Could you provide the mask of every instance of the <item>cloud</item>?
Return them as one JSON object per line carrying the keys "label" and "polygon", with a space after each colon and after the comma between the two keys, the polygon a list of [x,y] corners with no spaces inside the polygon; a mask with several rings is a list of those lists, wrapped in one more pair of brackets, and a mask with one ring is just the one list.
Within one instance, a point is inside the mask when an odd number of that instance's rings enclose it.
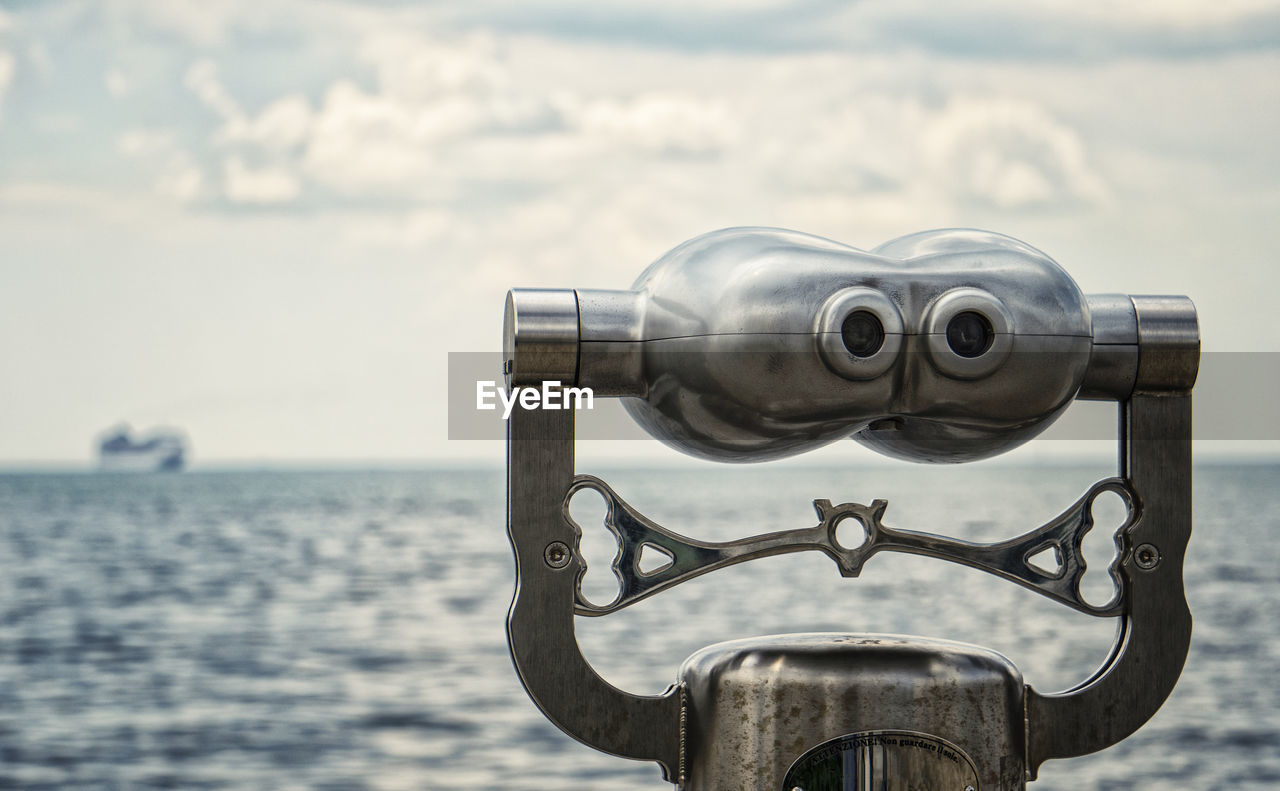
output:
{"label": "cloud", "polygon": [[737,127],[725,102],[674,93],[652,93],[628,99],[605,98],[583,103],[568,101],[565,113],[569,125],[585,136],[637,147],[661,154],[707,154],[715,152],[730,144],[737,136]]}
{"label": "cloud", "polygon": [[114,21],[171,36],[175,35],[203,49],[224,46],[237,31],[261,31],[279,27],[282,22],[304,11],[297,3],[277,0],[265,3],[254,0],[166,0],[160,3],[149,0],[115,0],[107,12]]}
{"label": "cloud", "polygon": [[1022,208],[1073,202],[1097,202],[1106,196],[1101,178],[1088,166],[1084,143],[1076,132],[1055,119],[1040,107],[1029,102],[995,98],[960,96],[952,99],[945,108],[924,122],[920,148],[927,166],[938,182],[960,200],[977,200],[1002,208]]}
{"label": "cloud", "polygon": [[[14,56],[10,53],[0,49],[0,107],[1,109],[6,95],[16,71],[16,65]],[[0,30],[3,30],[3,17],[0,17]]]}
{"label": "cloud", "polygon": [[309,134],[301,164],[312,179],[338,193],[351,196],[413,193],[415,185],[430,179],[434,160],[431,144],[451,132],[458,133],[468,125],[466,104],[454,103],[427,109],[382,94],[365,92],[349,80],[336,83],[328,90]]}
{"label": "cloud", "polygon": [[206,58],[195,62],[188,68],[184,77],[184,83],[200,100],[205,106],[212,110],[226,123],[244,122],[244,112],[223,84],[220,78],[217,65],[214,61]]}
{"label": "cloud", "polygon": [[479,27],[515,33],[533,33],[564,40],[620,43],[635,46],[694,52],[725,51],[777,52],[796,51],[834,45],[833,23],[846,16],[849,4],[843,0],[759,0],[753,3],[717,2],[691,4],[677,0],[595,2],[591,0],[545,0],[515,4],[500,1],[459,4],[446,11],[448,20],[462,27]]}
{"label": "cloud", "polygon": [[[757,206],[763,215],[787,215],[806,205],[824,214],[874,195],[876,217],[896,216],[922,204],[979,205],[1010,211],[1101,203],[1109,194],[1078,131],[1036,101],[995,91],[961,92],[933,76],[923,90],[917,77],[935,64],[918,59],[902,68],[903,76],[885,80],[878,60],[847,56],[758,55],[721,62],[678,57],[667,73],[651,73],[644,53],[578,50],[573,75],[536,73],[562,46],[550,41],[512,43],[490,34],[452,35],[386,28],[369,32],[356,51],[373,68],[372,79],[337,78],[314,101],[298,91],[266,99],[259,110],[249,113],[210,58],[188,67],[183,83],[219,121],[206,140],[223,173],[216,194],[228,203],[268,207],[403,210],[407,219],[378,224],[362,221],[361,237],[421,244],[438,234],[440,212],[452,213],[458,226],[490,222],[497,213],[539,218],[527,224],[531,235],[551,226],[572,234],[574,225],[552,221],[559,216],[590,213],[621,237],[644,210],[630,204],[641,184],[662,184],[669,194],[652,197],[684,218],[706,213],[705,206]],[[604,78],[648,72],[650,88],[638,91],[625,81]],[[680,223],[650,218],[653,227]]]}
{"label": "cloud", "polygon": [[274,167],[250,168],[237,156],[229,156],[224,163],[224,196],[233,202],[255,204],[276,204],[289,202],[298,197],[302,188],[298,178],[288,168]]}
{"label": "cloud", "polygon": [[[1144,24],[1165,24],[1197,29],[1205,25],[1236,23],[1250,21],[1276,10],[1274,0],[1219,0],[1209,3],[1198,0],[1131,0],[1125,3],[1115,3],[1110,0],[1079,0],[1071,5],[1074,12],[1093,20],[1131,25]],[[1047,12],[1062,13],[1062,6],[1049,0],[1037,0],[1028,4]]]}
{"label": "cloud", "polygon": [[[507,67],[488,36],[473,36],[449,40],[387,29],[369,37],[362,49],[362,57],[375,68],[372,88],[344,76],[331,82],[315,107],[303,94],[294,92],[271,100],[256,115],[250,114],[228,88],[215,61],[202,58],[187,69],[184,84],[221,122],[209,138],[213,148],[245,155],[240,161],[265,160],[276,177],[285,174],[300,188],[273,192],[282,203],[286,196],[303,197],[303,182],[317,187],[316,197],[346,201],[408,199],[447,194],[458,177],[457,167],[440,167],[457,145],[469,146],[488,137],[544,131],[562,123],[546,97],[534,97],[511,90]],[[226,191],[223,196],[233,203],[245,200],[252,191]]]}
{"label": "cloud", "polygon": [[103,79],[103,83],[109,94],[116,98],[122,98],[129,95],[133,90],[133,82],[124,72],[117,68],[113,67],[106,72]]}
{"label": "cloud", "polygon": [[300,94],[291,94],[274,100],[255,118],[247,118],[242,113],[229,117],[221,128],[214,133],[214,140],[219,144],[244,144],[256,146],[272,152],[286,152],[298,148],[307,138],[312,130],[314,113],[307,99]]}
{"label": "cloud", "polygon": [[571,173],[606,175],[605,163],[613,162],[613,173],[643,161],[659,166],[664,160],[712,156],[734,144],[738,124],[728,103],[693,91],[668,90],[626,95],[600,95],[569,84],[528,80],[520,71],[528,54],[513,56],[488,35],[448,38],[392,33],[375,38],[364,50],[377,69],[373,86],[367,89],[348,79],[331,84],[314,115],[299,164],[308,179],[344,199],[396,199],[465,205],[479,199],[501,203],[518,202],[545,189],[556,190]]}
{"label": "cloud", "polygon": [[531,34],[565,42],[619,45],[664,51],[761,53],[812,52],[900,53],[908,50],[977,58],[1055,60],[1105,60],[1144,56],[1179,58],[1236,52],[1280,49],[1280,9],[1273,0],[1133,0],[1121,4],[1110,0],[969,0],[962,4],[934,0],[764,0],[718,0],[693,4],[680,0],[478,0],[465,3],[416,4],[338,0],[169,0],[117,0],[104,12],[109,26],[134,28],[181,39],[204,52],[227,47],[241,39],[299,32],[326,40],[330,49],[346,47],[346,42],[392,25],[403,30],[443,29],[504,34]]}
{"label": "cloud", "polygon": [[[309,137],[313,127],[313,113],[307,100],[299,94],[291,94],[272,101],[255,117],[250,117],[223,83],[217,64],[208,58],[192,64],[186,71],[184,84],[200,101],[221,119],[222,124],[211,133],[210,140],[215,148],[236,151],[224,158],[221,196],[229,202],[264,206],[286,204],[295,201],[303,192],[302,180],[291,157]],[[240,153],[246,151],[268,162],[251,167]]]}
{"label": "cloud", "polygon": [[1062,3],[1058,0],[977,0],[951,4],[936,0],[866,0],[856,3],[833,0],[800,0],[754,3],[742,8],[726,3],[698,4],[636,0],[530,0],[515,5],[498,1],[458,4],[446,11],[454,24],[517,33],[533,33],[561,40],[604,42],[666,51],[779,53],[814,51],[876,53],[915,51],[974,58],[1086,61],[1125,59],[1136,55],[1173,58],[1280,49],[1280,8],[1271,0],[1227,0],[1221,3],[1198,0],[1139,0],[1123,3],[1101,0]]}
{"label": "cloud", "polygon": [[[1088,0],[1075,15],[1040,0],[1020,4],[983,0],[962,9],[906,0],[906,4],[760,1],[735,16],[742,25],[793,14],[815,35],[865,35],[878,39],[865,50],[810,53],[752,50],[714,54],[617,47],[564,28],[533,36],[514,35],[487,15],[550,14],[580,10],[580,3],[475,4],[471,29],[450,29],[439,20],[463,17],[423,7],[374,10],[343,2],[293,5],[266,14],[230,0],[213,13],[217,35],[191,33],[191,40],[213,42],[181,73],[183,85],[210,114],[192,113],[170,125],[164,147],[153,140],[147,165],[159,191],[203,211],[235,206],[328,212],[350,219],[370,211],[400,213],[378,236],[418,244],[438,233],[440,214],[453,216],[458,227],[532,216],[530,235],[562,215],[553,206],[590,214],[642,247],[650,233],[628,230],[639,214],[673,229],[702,216],[705,222],[780,221],[810,209],[827,218],[856,209],[883,225],[926,205],[942,218],[977,207],[1010,212],[1103,205],[1116,190],[1096,164],[1106,160],[1111,178],[1117,153],[1099,153],[1083,91],[1107,80],[1101,71],[1079,78],[1067,105],[1035,83],[1070,67],[1038,60],[1013,74],[1003,62],[913,46],[915,32],[893,26],[904,21],[937,31],[992,15],[1022,30],[1058,20],[1107,32],[1238,24],[1266,11],[1259,4],[1228,0],[1211,12],[1193,4],[1142,3],[1122,10]],[[255,78],[272,59],[317,59],[317,45],[342,23],[352,29],[335,48],[323,47],[328,66],[315,82],[267,84]],[[621,0],[601,6],[600,14],[678,15],[682,3]],[[241,38],[288,33],[289,48],[246,58],[230,46]],[[709,19],[735,15],[728,3],[699,10]],[[643,195],[661,203],[672,217],[637,206]]]}
{"label": "cloud", "polygon": [[[660,179],[694,173],[739,202],[748,191],[769,191],[773,206],[839,206],[841,195],[875,195],[888,207],[904,196],[934,195],[954,206],[982,206],[1011,211],[1101,204],[1111,193],[1078,121],[1057,111],[1052,97],[975,80],[970,63],[1000,71],[999,61],[971,59],[974,54],[1006,56],[1042,35],[1057,41],[1112,41],[1109,37],[1174,36],[1185,30],[1224,30],[1266,17],[1266,5],[1242,0],[1214,4],[1144,2],[1122,8],[1088,0],[1074,13],[1042,0],[1017,4],[986,0],[960,8],[923,2],[855,4],[761,0],[734,17],[742,26],[794,15],[813,36],[863,36],[869,45],[854,52],[804,54],[756,48],[733,27],[721,33],[745,47],[733,55],[651,53],[645,49],[604,47],[567,21],[583,4],[565,3],[475,4],[468,13],[418,9],[362,14],[350,2],[299,7],[291,29],[279,14],[218,12],[223,38],[244,30],[293,30],[303,50],[340,20],[355,20],[328,79],[317,87],[288,86],[273,94],[246,83],[243,68],[213,51],[187,67],[183,84],[216,119],[191,163],[222,176],[201,186],[221,202],[279,208],[449,210],[488,213],[534,201],[561,199],[568,178],[586,181],[605,194],[627,179]],[[684,4],[626,2],[609,3],[587,17],[677,16]],[[540,36],[513,36],[522,18],[564,21],[539,28]],[[728,4],[704,8],[707,19],[734,16]],[[954,50],[942,37],[962,37],[973,52]],[[448,30],[440,19],[464,20],[470,29]],[[1024,57],[1044,64],[1039,51]]]}
{"label": "cloud", "polygon": [[1175,59],[1280,49],[1280,7],[1268,0],[1228,0],[1222,3],[1193,0],[1144,0],[1122,3],[1099,0],[1065,3],[1052,0],[976,0],[962,4],[942,4],[925,0],[892,3],[870,3],[859,6],[855,14],[860,28],[868,33],[866,45],[885,52],[911,47],[939,55],[1002,60],[1093,62],[1148,57]]}
{"label": "cloud", "polygon": [[442,154],[450,145],[504,125],[511,108],[502,101],[503,69],[487,37],[478,37],[452,42],[391,30],[369,37],[360,48],[364,60],[375,66],[374,88],[366,89],[346,78],[331,84],[315,114],[300,164],[311,179],[342,196],[410,196],[432,192],[441,175],[436,171]]}
{"label": "cloud", "polygon": [[136,161],[139,167],[151,177],[152,190],[158,195],[183,203],[190,203],[201,197],[205,186],[204,174],[191,153],[178,143],[173,132],[165,130],[134,129],[121,134],[117,139],[117,150],[122,154]]}
{"label": "cloud", "polygon": [[254,190],[230,190],[231,183],[243,184],[250,160],[263,164],[281,189],[270,192],[276,204],[309,197],[342,205],[367,201],[455,201],[483,193],[497,197],[487,184],[514,198],[524,189],[560,181],[567,171],[590,167],[618,151],[632,159],[709,156],[733,144],[738,126],[727,103],[690,92],[658,91],[629,96],[589,95],[567,88],[520,85],[507,55],[492,36],[441,37],[387,29],[371,36],[359,50],[375,70],[371,87],[345,77],[331,82],[314,108],[301,93],[271,99],[256,115],[250,114],[227,87],[215,62],[205,59],[189,66],[184,85],[221,120],[210,138],[213,148],[240,156],[225,163],[224,196],[233,203],[251,200]]}

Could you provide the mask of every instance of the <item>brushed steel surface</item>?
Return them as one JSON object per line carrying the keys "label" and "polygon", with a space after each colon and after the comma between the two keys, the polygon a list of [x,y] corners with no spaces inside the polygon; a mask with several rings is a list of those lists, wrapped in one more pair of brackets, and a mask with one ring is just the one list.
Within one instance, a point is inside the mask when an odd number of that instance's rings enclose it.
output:
{"label": "brushed steel surface", "polygon": [[580,346],[579,385],[591,388],[597,396],[645,396],[648,390],[643,370],[643,355],[640,350],[644,326],[643,315],[646,306],[644,295],[638,292],[577,289],[576,293],[580,314],[579,340]]}
{"label": "brushed steel surface", "polygon": [[[685,581],[717,569],[760,558],[803,551],[821,551],[835,561],[843,577],[858,577],[866,561],[879,552],[889,551],[923,555],[962,564],[1005,578],[1083,613],[1096,616],[1112,616],[1124,613],[1126,586],[1115,563],[1109,570],[1117,588],[1112,600],[1100,605],[1089,604],[1082,595],[1081,583],[1087,569],[1082,548],[1085,536],[1093,528],[1092,506],[1100,493],[1113,491],[1126,503],[1128,525],[1136,514],[1135,497],[1121,478],[1102,479],[1061,515],[1019,537],[989,544],[972,543],[927,533],[888,528],[882,522],[888,501],[876,500],[869,505],[846,503],[835,505],[824,499],[813,501],[819,524],[813,527],[779,531],[726,542],[708,542],[686,537],[660,526],[630,506],[605,481],[590,475],[577,475],[567,491],[562,512],[571,523],[570,500],[582,488],[599,492],[607,506],[605,525],[618,542],[619,550],[610,566],[620,586],[613,602],[593,603],[584,595],[580,577],[575,592],[575,612],[588,616],[608,615]],[[866,538],[856,546],[842,546],[837,537],[837,528],[845,518],[859,521]],[[671,561],[661,568],[643,573],[638,561],[647,546],[658,550]],[[1057,569],[1045,570],[1030,561],[1046,549],[1053,552],[1058,562]]]}
{"label": "brushed steel surface", "polygon": [[[1070,690],[1054,694],[1027,691],[1028,767],[1033,780],[1043,760],[1088,754],[1121,741],[1148,721],[1165,701],[1178,680],[1189,649],[1192,622],[1183,587],[1183,562],[1191,531],[1191,395],[1136,395],[1124,405],[1123,474],[1139,501],[1138,520],[1119,534],[1122,545],[1120,569],[1128,595],[1113,651],[1091,679]],[[1135,548],[1148,543],[1159,552],[1159,562],[1152,568],[1142,568],[1135,556]]]}
{"label": "brushed steel surface", "polygon": [[1089,294],[1086,298],[1090,312],[1092,337],[1094,345],[1122,345],[1135,346],[1138,342],[1137,315],[1132,298],[1126,294]]}
{"label": "brushed steel surface", "polygon": [[1125,294],[1092,294],[1087,296],[1093,337],[1089,366],[1077,397],[1081,399],[1123,401],[1131,395],[1137,380],[1139,346],[1137,315],[1132,298]]}
{"label": "brushed steel surface", "polygon": [[[625,400],[627,410],[651,435],[689,454],[725,461],[759,461],[790,455],[850,436],[884,454],[921,461],[961,461],[994,455],[1024,442],[1047,427],[1076,395],[1088,364],[1090,325],[1085,298],[1071,278],[1046,255],[1014,239],[986,232],[955,230],[915,234],[868,252],[809,235],[773,229],[743,228],[717,231],[684,243],[650,266],[631,288],[645,295],[642,342],[647,396]],[[903,341],[891,364],[872,378],[845,378],[828,363],[836,322],[820,320],[833,296],[852,287],[882,295],[901,317]],[[984,314],[998,330],[992,348],[978,358],[962,359],[950,351],[940,328],[964,304]]]}
{"label": "brushed steel surface", "polygon": [[1156,296],[1136,295],[1132,297],[1137,317],[1140,352],[1135,392],[1185,392],[1192,388],[1197,377],[1200,351],[1200,337],[1196,310],[1190,299],[1184,296]]}
{"label": "brushed steel surface", "polygon": [[[987,291],[979,288],[954,288],[931,302],[924,320],[923,327],[929,357],[935,368],[945,376],[955,379],[974,380],[991,375],[1005,363],[1014,345],[1014,319],[1001,300]],[[987,350],[980,355],[969,357],[960,356],[950,347],[947,331],[949,321],[964,312],[975,312],[985,317],[992,326],[995,337]]]}
{"label": "brushed steel surface", "polygon": [[[582,655],[575,637],[573,603],[576,577],[586,569],[579,550],[580,531],[563,518],[560,505],[573,476],[573,411],[527,410],[517,405],[508,423],[508,533],[516,558],[516,590],[507,621],[508,642],[517,673],[531,698],[549,719],[568,734],[601,751],[628,758],[657,761],[666,777],[675,778],[680,766],[680,693],[674,688],[660,696],[637,696],[617,689],[600,677]],[[571,561],[557,566],[549,563],[547,548],[555,542],[571,548]]]}
{"label": "brushed steel surface", "polygon": [[[883,374],[896,363],[900,354],[906,329],[897,307],[885,293],[865,287],[855,286],[838,291],[827,300],[820,310],[814,330],[818,341],[818,348],[825,362],[837,374],[847,379],[862,380],[873,379]],[[881,345],[874,353],[864,356],[852,354],[846,347],[842,335],[842,326],[847,317],[859,311],[871,314],[879,321],[884,335]]]}
{"label": "brushed steel surface", "polygon": [[[782,791],[785,773],[806,751],[838,737],[864,731],[908,731],[936,737],[955,745],[975,764],[982,790],[1007,791],[1024,788],[1023,684],[1020,673],[1005,657],[987,649],[949,641],[892,635],[796,634],[745,639],[710,646],[690,656],[680,671],[688,696],[687,735],[688,777],[684,791]],[[908,791],[904,776],[882,791]]]}
{"label": "brushed steel surface", "polygon": [[514,289],[508,292],[504,314],[503,355],[504,374],[507,385],[537,385],[544,381],[555,381],[567,386],[576,384],[578,366],[579,320],[576,292],[564,289]]}

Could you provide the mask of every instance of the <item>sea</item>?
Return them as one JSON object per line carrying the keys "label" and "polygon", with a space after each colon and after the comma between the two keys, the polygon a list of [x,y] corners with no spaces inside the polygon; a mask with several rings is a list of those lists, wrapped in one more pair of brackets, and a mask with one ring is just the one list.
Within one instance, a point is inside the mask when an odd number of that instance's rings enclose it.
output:
{"label": "sea", "polygon": [[[505,525],[504,472],[497,468],[354,471],[199,471],[171,474],[0,474],[0,789],[247,789],[339,791],[430,789],[664,789],[657,765],[601,755],[558,731],[526,697],[509,658],[504,623],[516,580]],[[608,617],[576,619],[581,650],[607,680],[634,693],[659,693],[674,681],[683,658],[709,643],[753,635],[815,631],[916,634],[981,644],[1006,654],[1039,691],[1063,690],[1085,679],[1106,657],[1116,635],[1116,620],[1088,617],[982,572],[927,558],[882,553],[870,559],[860,578],[846,579],[818,552],[755,561],[705,575]],[[1280,789],[1280,466],[1207,464],[1196,467],[1195,528],[1184,574],[1196,628],[1186,668],[1171,698],[1148,724],[1124,742],[1094,755],[1045,763],[1032,790]],[[1013,537],[1049,520],[1110,471],[1086,464],[1018,467],[775,467],[579,469],[601,476],[642,513],[677,532],[715,541],[814,524],[812,500],[889,501],[885,524],[981,542]],[[609,598],[611,540],[590,506],[573,510],[584,524],[590,597]],[[1089,600],[1107,599],[1110,540],[1104,518],[1086,543]]]}

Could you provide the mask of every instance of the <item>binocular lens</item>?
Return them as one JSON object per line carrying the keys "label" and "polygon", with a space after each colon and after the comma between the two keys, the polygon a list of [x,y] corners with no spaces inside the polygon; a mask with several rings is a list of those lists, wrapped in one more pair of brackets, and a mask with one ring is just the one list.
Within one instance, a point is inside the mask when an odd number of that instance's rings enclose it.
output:
{"label": "binocular lens", "polygon": [[964,311],[951,318],[946,327],[946,336],[948,344],[952,351],[960,357],[969,358],[979,357],[991,347],[994,339],[994,333],[991,322],[982,314],[972,311]]}
{"label": "binocular lens", "polygon": [[883,345],[885,335],[884,328],[879,318],[869,311],[857,310],[846,317],[841,326],[841,335],[844,346],[855,357],[865,358],[874,355]]}

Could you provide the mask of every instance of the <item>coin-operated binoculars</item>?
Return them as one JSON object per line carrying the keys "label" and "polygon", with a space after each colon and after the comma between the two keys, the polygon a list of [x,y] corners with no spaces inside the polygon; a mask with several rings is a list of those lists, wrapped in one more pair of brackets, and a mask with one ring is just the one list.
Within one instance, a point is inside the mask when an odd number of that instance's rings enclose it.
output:
{"label": "coin-operated binoculars", "polygon": [[[864,504],[814,500],[818,524],[719,544],[685,537],[646,519],[597,477],[574,474],[574,411],[516,408],[508,423],[508,519],[519,579],[507,626],[511,653],[526,691],[549,719],[574,738],[610,754],[659,762],[666,779],[689,791],[1022,790],[1044,760],[1092,753],[1126,738],[1152,716],[1173,689],[1186,657],[1192,623],[1183,592],[1182,562],[1191,527],[1191,396],[1200,354],[1196,311],[1185,296],[1085,295],[1055,262],[1027,244],[993,233],[953,230],[907,235],[868,253],[802,233],[732,228],[685,242],[648,268],[630,290],[512,290],[506,303],[504,365],[509,387],[554,382],[620,398],[644,430],[680,451],[725,462],[775,459],[848,437],[884,454],[924,462],[960,462],[988,457],[1020,445],[1044,430],[1077,398],[1119,402],[1119,475],[1097,482],[1064,512],[1018,538],[987,545],[887,527],[885,500]],[[575,640],[574,617],[607,615],[697,575],[756,558],[811,549],[823,552],[849,577],[881,550],[926,555],[988,571],[1091,616],[1118,619],[1115,648],[1091,677],[1065,692],[1045,694],[1027,686],[1010,661],[988,649],[925,638],[855,634],[800,634],[739,640],[705,648],[686,660],[676,684],[660,696],[636,696],[607,684],[584,659]],[[570,497],[586,487],[602,494],[620,551],[612,564],[621,592],[604,606],[583,596],[580,530],[567,513]],[[1111,601],[1096,607],[1081,597],[1082,540],[1093,525],[1092,505],[1101,492],[1116,492],[1128,507],[1111,573],[1117,588]],[[837,541],[837,525],[848,518],[861,523],[866,539],[854,547]],[[639,557],[648,550],[665,557],[666,566],[642,572]],[[1057,559],[1053,570],[1030,562],[1048,549]]]}

